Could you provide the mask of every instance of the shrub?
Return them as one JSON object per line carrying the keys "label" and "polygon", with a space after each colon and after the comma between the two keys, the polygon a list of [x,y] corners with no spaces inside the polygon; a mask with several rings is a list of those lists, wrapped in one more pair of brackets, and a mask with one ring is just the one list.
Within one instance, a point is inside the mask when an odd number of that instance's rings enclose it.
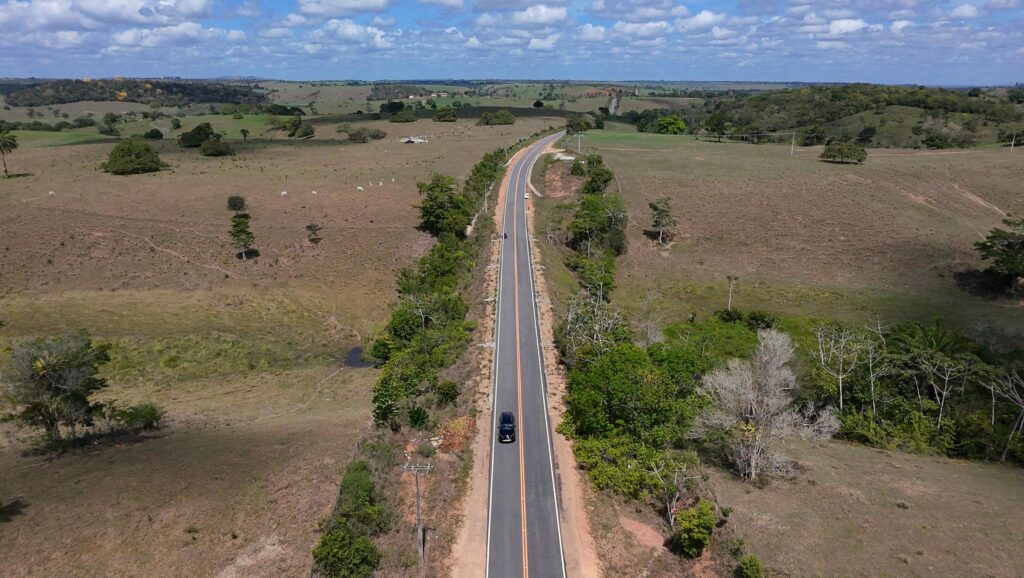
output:
{"label": "shrub", "polygon": [[437,386],[436,390],[437,400],[439,405],[444,406],[454,403],[458,398],[460,394],[460,386],[457,382],[450,380],[444,380]]}
{"label": "shrub", "polygon": [[306,123],[301,123],[296,129],[288,135],[294,138],[305,139],[312,138],[315,133],[315,129],[312,124]]}
{"label": "shrub", "polygon": [[574,176],[584,176],[586,173],[586,169],[584,164],[581,160],[577,158],[573,162],[570,169],[570,174]]}
{"label": "shrub", "polygon": [[709,542],[717,520],[712,503],[702,498],[695,507],[679,511],[675,514],[676,526],[675,540],[680,549],[687,557],[694,558],[699,557]]}
{"label": "shrub", "polygon": [[228,144],[217,139],[210,139],[203,143],[199,148],[200,154],[204,156],[216,157],[233,155],[235,153]]}
{"label": "shrub", "polygon": [[416,450],[417,454],[424,458],[428,458],[433,457],[436,453],[436,448],[429,442],[423,442],[417,446]]}
{"label": "shrub", "polygon": [[388,120],[395,123],[402,123],[413,122],[417,120],[417,118],[414,110],[410,108],[405,108],[391,116]]}
{"label": "shrub", "polygon": [[117,410],[114,416],[116,421],[127,430],[134,431],[153,430],[160,428],[160,423],[164,415],[164,410],[155,404],[151,403],[144,403]]}
{"label": "shrub", "polygon": [[849,162],[858,163],[863,163],[867,157],[867,153],[863,146],[855,142],[843,142],[835,140],[828,143],[819,157],[825,160],[843,163]]}
{"label": "shrub", "polygon": [[376,128],[359,128],[354,130],[348,131],[348,140],[354,142],[361,143],[365,143],[371,140],[377,140],[385,138],[388,134],[384,131]]}
{"label": "shrub", "polygon": [[181,128],[181,120],[178,118],[172,118],[171,121],[171,126],[172,130],[177,130]]}
{"label": "shrub", "polygon": [[745,321],[750,328],[754,330],[763,329],[771,329],[776,327],[778,321],[772,314],[762,311],[755,310],[745,314]]}
{"label": "shrub", "polygon": [[751,554],[745,556],[741,559],[737,573],[740,578],[763,578],[765,574],[764,566],[761,560],[755,555]]}
{"label": "shrub", "polygon": [[213,137],[214,133],[210,123],[202,123],[188,131],[181,133],[178,138],[178,142],[179,146],[187,148],[195,148],[199,147],[205,142],[209,140]]}
{"label": "shrub", "polygon": [[409,407],[408,413],[409,423],[411,427],[418,429],[424,429],[427,425],[429,418],[428,412],[424,408],[417,406]]}
{"label": "shrub", "polygon": [[143,138],[154,140],[158,140],[163,139],[163,133],[157,128],[152,128],[143,134]]}
{"label": "shrub", "polygon": [[365,536],[354,537],[344,528],[338,527],[324,534],[312,552],[314,562],[322,575],[328,578],[364,578],[368,576],[372,576],[379,563],[381,557],[375,546],[369,538]]}
{"label": "shrub", "polygon": [[443,107],[438,109],[434,116],[434,120],[438,122],[454,122],[458,119],[454,108],[449,106],[447,107]]}
{"label": "shrub", "polygon": [[714,315],[720,320],[727,323],[735,323],[742,322],[744,318],[742,312],[735,310],[719,310],[714,312]]}
{"label": "shrub", "polygon": [[245,199],[241,196],[233,195],[228,197],[227,204],[228,210],[233,211],[237,213],[243,212],[247,209],[247,205]]}
{"label": "shrub", "polygon": [[118,175],[123,175],[147,173],[159,171],[164,165],[155,151],[146,143],[135,141],[125,141],[117,144],[110,152],[107,161],[100,166],[106,172]]}

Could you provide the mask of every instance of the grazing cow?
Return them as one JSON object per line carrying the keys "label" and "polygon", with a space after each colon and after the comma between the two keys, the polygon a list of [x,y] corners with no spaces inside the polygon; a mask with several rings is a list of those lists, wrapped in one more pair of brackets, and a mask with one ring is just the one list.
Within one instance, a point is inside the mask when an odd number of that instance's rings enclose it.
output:
{"label": "grazing cow", "polygon": [[317,191],[313,190],[312,193],[312,195],[316,195],[318,194]]}
{"label": "grazing cow", "polygon": [[55,196],[55,192],[53,191],[49,191],[48,194],[48,196],[52,197]]}
{"label": "grazing cow", "polygon": [[282,191],[280,194],[281,197],[286,197],[288,193],[286,192],[288,191]]}
{"label": "grazing cow", "polygon": [[361,191],[360,192],[364,191],[364,188],[361,186],[357,186],[357,191]]}
{"label": "grazing cow", "polygon": [[382,188],[383,184],[383,183],[381,180],[378,185],[378,186]]}

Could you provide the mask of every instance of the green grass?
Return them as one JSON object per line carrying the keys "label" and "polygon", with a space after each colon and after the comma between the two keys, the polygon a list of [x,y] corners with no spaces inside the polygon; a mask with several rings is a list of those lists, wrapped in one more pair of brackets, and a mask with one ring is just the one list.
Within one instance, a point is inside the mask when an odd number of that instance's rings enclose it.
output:
{"label": "green grass", "polygon": [[18,138],[19,147],[32,148],[81,144],[87,144],[101,142],[115,142],[117,137],[110,137],[99,134],[93,129],[76,129],[78,130],[56,132],[46,131],[28,131],[20,130],[11,132]]}

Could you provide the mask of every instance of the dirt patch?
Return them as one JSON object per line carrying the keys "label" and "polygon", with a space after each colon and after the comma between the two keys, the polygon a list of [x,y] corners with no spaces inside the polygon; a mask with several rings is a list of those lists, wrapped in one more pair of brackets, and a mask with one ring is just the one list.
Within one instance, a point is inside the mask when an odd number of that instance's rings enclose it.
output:
{"label": "dirt patch", "polygon": [[[1024,527],[1019,513],[1024,509],[1024,471],[1017,468],[887,452],[840,442],[817,444],[794,441],[790,450],[806,467],[793,481],[777,481],[763,489],[752,488],[725,473],[713,471],[713,479],[721,505],[734,508],[729,522],[738,531],[749,551],[761,557],[774,575],[811,576],[870,576],[893,575],[920,576],[1017,576],[1024,561],[1018,542]],[[826,551],[837,552],[837,556],[821,556]]]}
{"label": "dirt patch", "polygon": [[651,549],[657,551],[657,556],[664,548],[664,538],[660,531],[644,523],[628,517],[620,516],[618,519],[620,524],[635,537],[638,543]]}
{"label": "dirt patch", "polygon": [[544,174],[544,183],[543,188],[545,196],[555,199],[559,199],[572,196],[576,190],[577,191],[584,181],[583,177],[572,176],[569,172],[571,163],[560,161],[549,166]]}

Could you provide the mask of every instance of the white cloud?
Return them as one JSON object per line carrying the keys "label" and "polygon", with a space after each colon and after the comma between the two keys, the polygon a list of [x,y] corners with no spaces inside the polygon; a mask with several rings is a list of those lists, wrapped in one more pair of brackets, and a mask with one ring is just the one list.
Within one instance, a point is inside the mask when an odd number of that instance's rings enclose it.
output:
{"label": "white cloud", "polygon": [[331,19],[325,23],[322,28],[310,34],[310,38],[316,41],[337,39],[349,44],[356,44],[381,49],[391,48],[393,44],[387,37],[383,30],[375,27],[358,24],[349,19]]}
{"label": "white cloud", "polygon": [[549,36],[543,39],[537,38],[532,38],[526,48],[533,50],[544,50],[542,51],[552,50],[560,35],[556,33]]}
{"label": "white cloud", "polygon": [[710,28],[725,21],[726,15],[723,13],[715,13],[707,10],[703,10],[694,16],[678,20],[676,25],[683,30],[698,30]]}
{"label": "white cloud", "polygon": [[828,30],[831,35],[842,35],[860,31],[865,29],[875,31],[881,30],[883,26],[869,24],[861,19],[838,19],[830,22]]}
{"label": "white cloud", "polygon": [[282,38],[291,37],[293,34],[290,28],[284,27],[274,27],[266,29],[259,32],[258,35],[263,38]]}
{"label": "white cloud", "polygon": [[516,24],[523,25],[542,25],[553,24],[565,20],[568,10],[564,7],[550,7],[544,4],[538,4],[521,11],[514,12],[511,17],[511,21]]}
{"label": "white cloud", "polygon": [[468,48],[478,48],[482,46],[481,42],[480,42],[476,36],[473,36],[468,39],[464,45]]}
{"label": "white cloud", "polygon": [[815,46],[819,49],[831,50],[838,49],[843,49],[850,48],[850,46],[847,42],[839,41],[818,41]]}
{"label": "white cloud", "polygon": [[733,36],[735,32],[726,28],[716,26],[711,29],[712,36],[716,39],[720,39],[727,38]]}
{"label": "white cloud", "polygon": [[461,9],[465,6],[463,0],[417,0],[423,4],[429,4],[455,9]]}
{"label": "white cloud", "polygon": [[370,22],[375,26],[391,26],[396,23],[396,19],[390,16],[384,17],[376,14]]}
{"label": "white cloud", "polygon": [[666,21],[658,21],[642,23],[634,23],[619,21],[614,24],[612,30],[617,33],[626,36],[641,38],[648,38],[665,34],[671,31],[671,27]]}
{"label": "white cloud", "polygon": [[597,26],[587,23],[580,27],[577,37],[579,40],[593,42],[604,40],[606,31],[605,27],[597,25]]}
{"label": "white cloud", "polygon": [[995,9],[1010,9],[1024,7],[1024,1],[1020,0],[988,0],[985,5],[986,8]]}
{"label": "white cloud", "polygon": [[890,28],[894,33],[900,33],[906,28],[914,24],[908,20],[896,20],[891,23]]}
{"label": "white cloud", "polygon": [[494,26],[500,23],[502,19],[490,13],[486,13],[479,16],[475,21],[477,25],[482,26]]}
{"label": "white cloud", "polygon": [[980,10],[975,6],[970,4],[962,4],[954,8],[950,13],[950,17],[961,19],[971,19],[979,17],[981,14]]}
{"label": "white cloud", "polygon": [[176,25],[152,28],[133,28],[114,33],[112,37],[113,42],[116,46],[130,48],[187,45],[219,39],[226,39],[230,41],[239,41],[245,39],[245,32],[238,30],[227,30],[216,28],[205,28],[197,22],[184,22]]}
{"label": "white cloud", "polygon": [[312,20],[302,15],[295,13],[290,13],[282,20],[281,25],[286,26],[293,27],[306,25],[312,22]]}
{"label": "white cloud", "polygon": [[336,17],[383,11],[389,6],[390,0],[299,0],[299,12],[305,15],[320,17]]}

